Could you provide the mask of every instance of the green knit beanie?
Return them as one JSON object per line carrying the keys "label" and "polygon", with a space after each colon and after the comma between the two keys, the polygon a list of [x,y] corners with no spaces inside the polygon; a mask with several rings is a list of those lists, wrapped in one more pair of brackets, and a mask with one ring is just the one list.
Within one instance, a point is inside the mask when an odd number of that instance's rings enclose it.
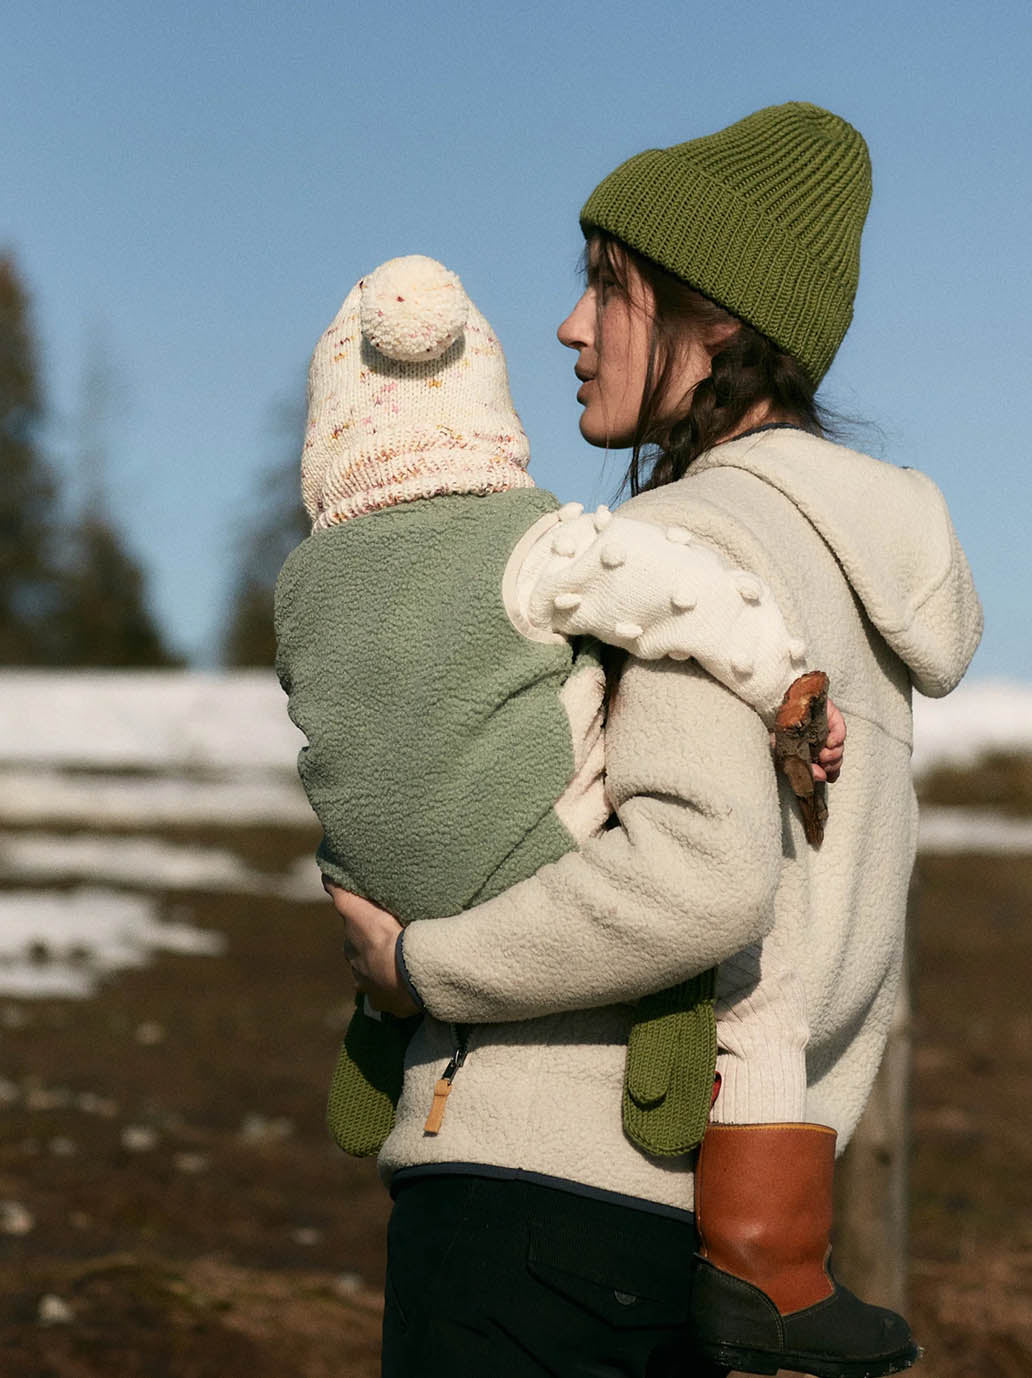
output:
{"label": "green knit beanie", "polygon": [[774,341],[804,366],[816,386],[827,370],[850,323],[858,280],[860,238],[871,195],[870,160],[864,138],[844,120],[816,105],[794,102],[762,109],[716,133],[664,149],[650,149],[625,161],[593,190],[580,216],[585,234],[600,228],[690,284]]}

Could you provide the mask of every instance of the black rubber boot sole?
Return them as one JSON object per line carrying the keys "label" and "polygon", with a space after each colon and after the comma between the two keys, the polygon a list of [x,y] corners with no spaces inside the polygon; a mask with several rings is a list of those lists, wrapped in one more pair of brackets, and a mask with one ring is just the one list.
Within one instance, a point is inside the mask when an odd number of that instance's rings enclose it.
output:
{"label": "black rubber boot sole", "polygon": [[698,1353],[716,1365],[747,1373],[773,1375],[782,1370],[802,1373],[817,1378],[880,1378],[909,1369],[921,1356],[920,1348],[913,1344],[895,1354],[872,1360],[849,1359],[797,1352],[775,1352],[727,1344],[709,1345],[698,1344]]}
{"label": "black rubber boot sole", "polygon": [[822,1378],[882,1378],[909,1369],[922,1354],[904,1318],[891,1310],[866,1304],[828,1275],[833,1290],[829,1295],[806,1307],[782,1315],[766,1291],[695,1256],[690,1307],[696,1350],[711,1361],[747,1373],[774,1375],[781,1369]]}

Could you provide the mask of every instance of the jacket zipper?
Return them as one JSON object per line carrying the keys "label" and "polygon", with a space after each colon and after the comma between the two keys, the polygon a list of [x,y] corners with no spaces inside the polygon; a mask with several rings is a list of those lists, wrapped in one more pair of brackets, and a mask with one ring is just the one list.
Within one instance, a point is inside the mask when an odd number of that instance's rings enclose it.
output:
{"label": "jacket zipper", "polygon": [[435,1135],[440,1131],[445,1111],[447,1099],[451,1091],[454,1077],[465,1061],[467,1057],[471,1026],[465,1025],[451,1025],[455,1047],[452,1056],[442,1075],[435,1084],[432,1104],[424,1128],[424,1134]]}

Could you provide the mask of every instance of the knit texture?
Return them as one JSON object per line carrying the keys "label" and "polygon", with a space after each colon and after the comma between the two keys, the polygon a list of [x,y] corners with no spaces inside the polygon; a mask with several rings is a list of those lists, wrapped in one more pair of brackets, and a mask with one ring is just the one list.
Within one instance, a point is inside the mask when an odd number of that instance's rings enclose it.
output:
{"label": "knit texture", "polygon": [[647,150],[625,161],[593,190],[580,215],[584,230],[603,229],[679,277],[773,340],[802,364],[816,385],[826,372],[851,321],[858,282],[861,234],[871,197],[870,159],[863,137],[843,119],[813,104],[794,102],[762,109],[718,132],[668,148]]}
{"label": "knit texture", "polygon": [[403,1019],[387,1014],[374,1017],[366,1007],[364,997],[359,994],[334,1070],[327,1102],[327,1123],[338,1145],[346,1152],[359,1158],[377,1153],[393,1126],[396,1106],[402,1087],[405,1051],[422,1018],[418,1015]]}
{"label": "knit texture", "polygon": [[751,944],[719,964],[714,1005],[718,1028],[717,1070],[720,1076],[720,1089],[710,1114],[711,1122],[729,1124],[778,1122],[797,1123],[807,1119],[806,1050],[809,1034],[805,991],[794,955],[775,930],[761,943]]}
{"label": "knit texture", "polygon": [[432,258],[414,255],[387,261],[358,282],[315,347],[308,374],[308,417],[302,460],[302,496],[314,530],[414,499],[452,493],[484,494],[533,485],[526,472],[530,449],[509,395],[505,358],[493,330],[466,294],[458,277]]}
{"label": "knit texture", "polygon": [[670,1157],[685,1154],[701,1143],[708,1120],[714,1068],[717,1058],[717,1034],[714,1016],[715,971],[711,969],[696,978],[638,1000],[629,1040],[623,1104],[623,1125],[630,1138],[655,1156]]}
{"label": "knit texture", "polygon": [[518,571],[506,583],[506,604],[516,624],[556,629],[568,636],[589,635],[643,659],[694,660],[772,724],[785,692],[804,667],[807,645],[789,629],[769,587],[752,572],[732,565],[678,524],[659,533],[653,525],[614,515],[604,506],[589,514],[572,502],[558,511],[558,526],[543,528],[537,544],[525,552]]}

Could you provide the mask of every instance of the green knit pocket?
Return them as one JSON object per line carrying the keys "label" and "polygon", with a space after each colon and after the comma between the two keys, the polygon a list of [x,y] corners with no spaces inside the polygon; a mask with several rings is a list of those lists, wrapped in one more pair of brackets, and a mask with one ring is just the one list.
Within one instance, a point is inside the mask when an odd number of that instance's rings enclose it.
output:
{"label": "green knit pocket", "polygon": [[701,1142],[709,1118],[717,1051],[714,1009],[715,969],[668,989],[638,1000],[628,1042],[623,1100],[623,1121],[625,1133],[639,1147],[652,1155],[669,1156],[685,1154]]}
{"label": "green knit pocket", "polygon": [[341,1149],[352,1156],[363,1157],[377,1153],[393,1127],[395,1108],[401,1093],[406,1048],[422,1017],[418,1015],[402,1019],[385,1014],[378,1020],[365,1013],[363,998],[360,994],[333,1072],[327,1107],[327,1121],[331,1134]]}

